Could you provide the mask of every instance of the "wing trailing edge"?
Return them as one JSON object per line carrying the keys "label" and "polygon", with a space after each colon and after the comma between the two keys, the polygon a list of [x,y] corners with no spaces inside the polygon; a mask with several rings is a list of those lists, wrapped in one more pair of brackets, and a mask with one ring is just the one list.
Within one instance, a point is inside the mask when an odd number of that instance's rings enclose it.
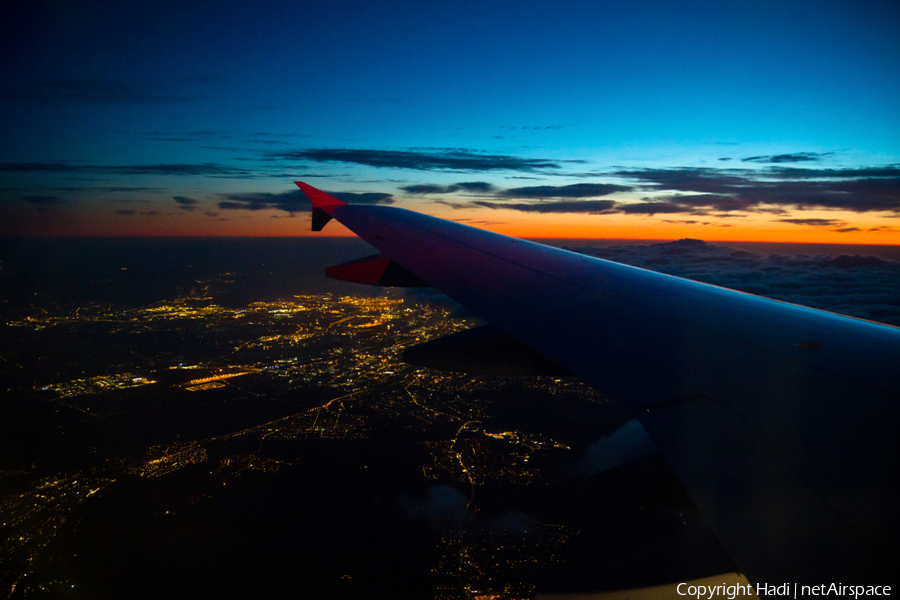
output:
{"label": "wing trailing edge", "polygon": [[521,342],[490,325],[484,325],[452,334],[404,349],[403,360],[409,364],[447,371],[480,374],[512,376],[543,376],[564,377],[571,376],[570,372]]}

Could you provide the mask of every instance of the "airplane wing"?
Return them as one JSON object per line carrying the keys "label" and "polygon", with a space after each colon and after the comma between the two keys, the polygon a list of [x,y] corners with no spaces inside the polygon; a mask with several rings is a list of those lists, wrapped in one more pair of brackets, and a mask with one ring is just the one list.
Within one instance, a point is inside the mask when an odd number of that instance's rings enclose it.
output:
{"label": "airplane wing", "polygon": [[314,224],[319,229],[333,217],[382,253],[368,262],[369,282],[391,269],[407,280],[431,285],[516,340],[610,396],[639,410],[639,420],[703,513],[723,546],[751,583],[788,582],[882,584],[891,570],[898,533],[900,438],[900,329],[717,287],[525,241],[393,207],[346,204],[301,182],[296,183],[313,201]]}

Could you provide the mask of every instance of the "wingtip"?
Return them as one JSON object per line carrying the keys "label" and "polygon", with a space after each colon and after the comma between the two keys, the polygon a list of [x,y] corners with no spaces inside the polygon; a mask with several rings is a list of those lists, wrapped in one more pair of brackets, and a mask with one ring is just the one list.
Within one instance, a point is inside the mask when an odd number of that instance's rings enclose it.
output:
{"label": "wingtip", "polygon": [[345,205],[346,203],[320,190],[301,181],[293,182],[310,198],[314,209],[319,209],[325,212],[331,217],[335,208]]}
{"label": "wingtip", "polygon": [[321,231],[326,224],[330,221],[334,214],[335,209],[346,204],[346,203],[301,181],[293,182],[308,196],[312,203],[312,231]]}

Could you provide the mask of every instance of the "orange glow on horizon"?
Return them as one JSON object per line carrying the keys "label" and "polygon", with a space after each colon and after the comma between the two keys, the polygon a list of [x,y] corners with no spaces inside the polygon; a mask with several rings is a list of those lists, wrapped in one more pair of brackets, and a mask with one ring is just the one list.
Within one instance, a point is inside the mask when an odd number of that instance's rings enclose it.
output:
{"label": "orange glow on horizon", "polygon": [[729,241],[751,242],[880,245],[900,245],[900,231],[856,232],[838,232],[810,226],[792,226],[773,228],[732,227],[726,228],[699,225],[693,226],[667,224],[651,226],[557,227],[535,227],[516,224],[478,227],[513,237],[533,239],[611,239],[634,240],[674,240],[688,238],[722,242]]}
{"label": "orange glow on horizon", "polygon": [[[900,223],[894,228],[897,218],[876,214],[829,211],[803,211],[788,215],[752,214],[728,218],[685,215],[636,215],[614,214],[598,215],[521,213],[517,211],[481,209],[457,210],[428,204],[428,212],[434,216],[515,237],[534,239],[586,239],[671,240],[691,238],[714,242],[740,241],[747,242],[880,245],[900,245]],[[354,237],[353,233],[333,219],[322,233],[311,232],[311,219],[308,213],[288,214],[281,211],[222,211],[216,216],[186,211],[157,214],[144,213],[120,214],[98,207],[93,210],[60,212],[54,215],[42,215],[40,219],[24,211],[15,214],[0,228],[0,235],[21,237]],[[784,218],[828,220],[829,226],[820,226],[783,222]],[[409,206],[410,209],[422,211],[421,206]]]}
{"label": "orange glow on horizon", "polygon": [[[689,238],[711,241],[878,245],[900,245],[900,227],[893,227],[897,217],[832,211],[807,211],[784,215],[758,214],[728,217],[611,214],[599,215],[552,214],[525,214],[510,210],[478,211],[456,211],[449,209],[433,215],[514,237],[533,239],[567,239],[675,240]],[[791,223],[779,220],[784,218],[828,220],[834,224],[827,226]]]}

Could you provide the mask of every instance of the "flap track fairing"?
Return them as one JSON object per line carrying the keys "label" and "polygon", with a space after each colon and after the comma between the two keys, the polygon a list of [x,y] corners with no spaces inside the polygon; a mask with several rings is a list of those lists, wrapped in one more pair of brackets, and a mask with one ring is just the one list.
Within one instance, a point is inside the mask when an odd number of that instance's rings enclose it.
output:
{"label": "flap track fairing", "polygon": [[485,325],[446,336],[404,349],[403,360],[412,365],[448,371],[481,374],[517,376],[572,376],[568,371],[528,346],[491,325]]}

